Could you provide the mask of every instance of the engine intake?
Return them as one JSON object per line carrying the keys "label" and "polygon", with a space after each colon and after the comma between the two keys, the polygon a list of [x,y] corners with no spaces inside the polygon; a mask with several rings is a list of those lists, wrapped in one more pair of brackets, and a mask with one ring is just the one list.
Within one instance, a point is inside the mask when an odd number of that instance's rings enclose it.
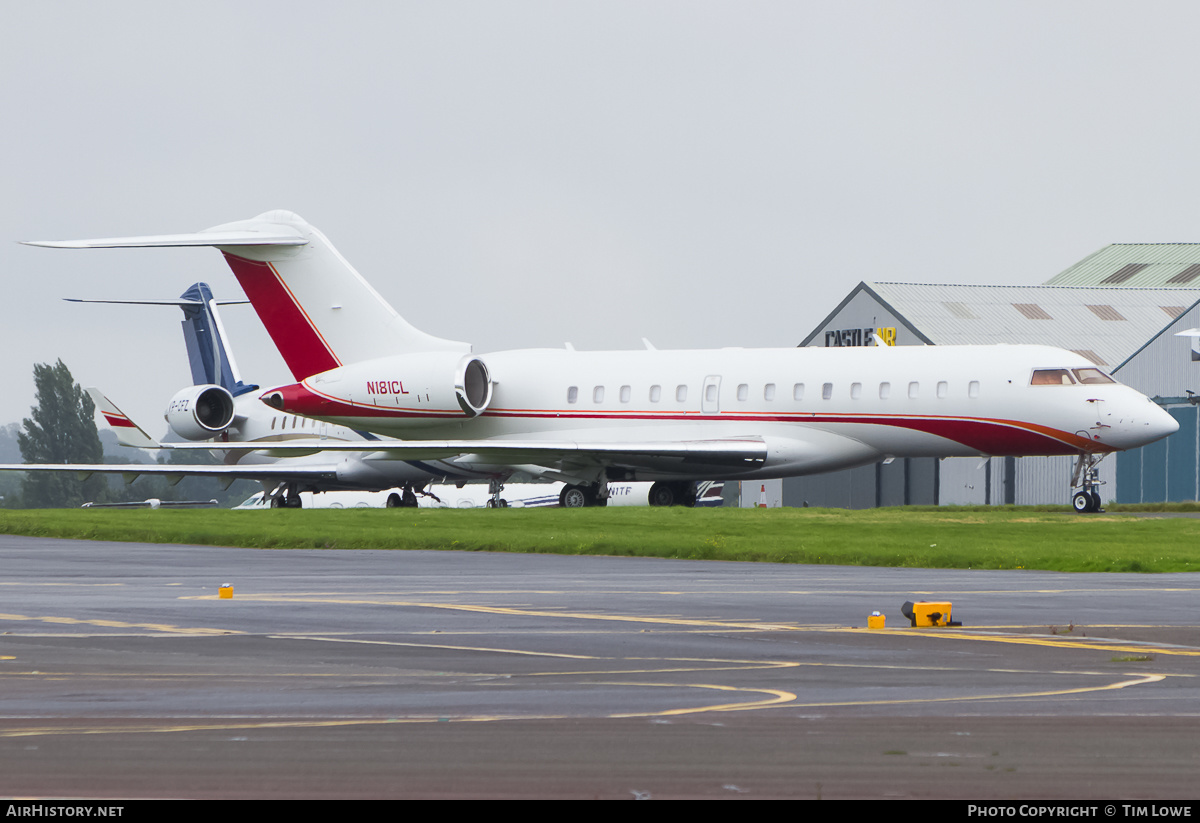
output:
{"label": "engine intake", "polygon": [[219,385],[198,385],[181,390],[171,400],[164,416],[172,433],[187,440],[198,441],[210,439],[224,431],[232,424],[234,417],[234,401],[231,393]]}
{"label": "engine intake", "polygon": [[317,374],[297,383],[268,390],[259,398],[269,406],[286,413],[356,426],[385,422],[388,430],[445,425],[450,420],[477,417],[488,408],[493,396],[493,381],[484,360],[457,352],[422,352],[363,361]]}
{"label": "engine intake", "polygon": [[459,405],[468,417],[475,417],[484,411],[490,403],[492,391],[492,383],[486,366],[479,358],[471,357],[460,360],[455,380],[455,392]]}

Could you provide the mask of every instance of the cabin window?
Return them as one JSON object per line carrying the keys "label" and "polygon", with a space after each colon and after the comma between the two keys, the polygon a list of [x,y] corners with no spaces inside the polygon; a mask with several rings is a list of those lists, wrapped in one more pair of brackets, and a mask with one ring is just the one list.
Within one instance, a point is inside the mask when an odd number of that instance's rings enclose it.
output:
{"label": "cabin window", "polygon": [[852,399],[860,399],[862,391],[862,384],[857,382],[851,384],[850,393]]}
{"label": "cabin window", "polygon": [[275,430],[276,426],[277,418],[273,416],[271,420],[271,431]]}
{"label": "cabin window", "polygon": [[919,395],[919,383],[915,381],[909,383],[908,388],[908,397],[911,399],[917,399]]}
{"label": "cabin window", "polygon": [[660,402],[661,398],[661,385],[652,385],[650,388],[649,397],[650,401],[656,403]]}
{"label": "cabin window", "polygon": [[748,384],[739,384],[737,388],[737,401],[746,401],[748,398]]}
{"label": "cabin window", "polygon": [[1031,385],[1073,385],[1074,381],[1067,369],[1039,369],[1032,372]]}
{"label": "cabin window", "polygon": [[593,403],[602,403],[604,399],[605,390],[604,386],[595,386],[593,392]]}
{"label": "cabin window", "polygon": [[793,389],[793,401],[799,401],[803,400],[804,394],[804,383],[795,383]]}
{"label": "cabin window", "polygon": [[681,403],[686,402],[687,396],[687,387],[685,384],[677,385],[676,396],[676,400]]}
{"label": "cabin window", "polygon": [[890,397],[890,382],[881,382],[879,386],[879,398],[884,401]]}
{"label": "cabin window", "polygon": [[578,387],[574,386],[569,386],[567,394],[567,401],[569,404],[573,404],[577,403],[578,397]]}
{"label": "cabin window", "polygon": [[631,398],[631,387],[628,385],[623,385],[620,389],[620,402],[625,403],[629,403]]}
{"label": "cabin window", "polygon": [[293,431],[296,428],[297,424],[297,419],[299,418],[293,417],[292,420],[292,427]]}
{"label": "cabin window", "polygon": [[764,385],[764,400],[769,401],[775,400],[776,386],[774,383],[769,383]]}
{"label": "cabin window", "polygon": [[705,401],[708,403],[715,403],[717,400],[717,384],[709,384],[705,386]]}
{"label": "cabin window", "polygon": [[948,385],[947,381],[938,381],[936,388],[936,396],[940,399],[946,399],[948,392]]}
{"label": "cabin window", "polygon": [[1072,369],[1072,371],[1079,383],[1084,384],[1102,384],[1115,383],[1116,381],[1099,369],[1095,368]]}
{"label": "cabin window", "polygon": [[832,398],[833,388],[833,383],[824,383],[822,389],[822,398],[825,400],[829,400]]}
{"label": "cabin window", "polygon": [[971,398],[978,398],[980,391],[980,385],[979,381],[970,381],[968,385],[968,396]]}

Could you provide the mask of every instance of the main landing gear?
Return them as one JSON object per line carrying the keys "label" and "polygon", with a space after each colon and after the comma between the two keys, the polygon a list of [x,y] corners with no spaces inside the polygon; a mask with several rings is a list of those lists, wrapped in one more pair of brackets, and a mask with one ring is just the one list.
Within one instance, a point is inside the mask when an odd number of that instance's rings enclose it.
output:
{"label": "main landing gear", "polygon": [[608,490],[607,483],[595,483],[593,484],[568,484],[560,491],[559,500],[560,507],[567,508],[575,508],[599,506],[608,506]]}
{"label": "main landing gear", "polygon": [[297,509],[302,508],[302,500],[299,495],[299,491],[294,484],[282,484],[270,494],[270,507],[274,509],[277,508],[293,508]]}
{"label": "main landing gear", "polygon": [[418,507],[418,499],[412,483],[405,483],[401,488],[399,493],[394,492],[389,495],[385,504],[387,508],[414,508]]}
{"label": "main landing gear", "polygon": [[496,479],[489,480],[489,492],[491,496],[486,503],[486,507],[491,508],[509,508],[508,501],[500,497],[504,484],[502,480]]}
{"label": "main landing gear", "polygon": [[697,500],[696,484],[692,482],[655,482],[651,488],[649,494],[649,505],[654,506],[676,506],[695,507]]}
{"label": "main landing gear", "polygon": [[1099,480],[1099,472],[1097,466],[1103,456],[1098,457],[1094,454],[1084,453],[1079,456],[1074,470],[1071,484],[1073,489],[1079,489],[1072,494],[1072,507],[1078,513],[1094,513],[1102,511],[1101,497],[1098,490],[1103,481]]}

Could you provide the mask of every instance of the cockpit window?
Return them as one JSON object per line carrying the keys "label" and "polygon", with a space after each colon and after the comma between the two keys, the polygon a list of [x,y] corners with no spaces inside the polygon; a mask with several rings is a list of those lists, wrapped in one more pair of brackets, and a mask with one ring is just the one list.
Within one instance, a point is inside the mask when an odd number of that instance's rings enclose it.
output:
{"label": "cockpit window", "polygon": [[1039,369],[1033,371],[1031,385],[1073,385],[1074,381],[1067,369]]}
{"label": "cockpit window", "polygon": [[1098,368],[1082,368],[1071,370],[1080,384],[1107,384],[1117,382]]}

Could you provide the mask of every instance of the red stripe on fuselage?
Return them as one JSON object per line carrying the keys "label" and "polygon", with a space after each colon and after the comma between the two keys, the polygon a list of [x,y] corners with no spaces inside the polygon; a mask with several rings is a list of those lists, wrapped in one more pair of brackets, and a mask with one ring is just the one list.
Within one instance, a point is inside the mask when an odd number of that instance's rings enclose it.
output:
{"label": "red stripe on fuselage", "polygon": [[[650,420],[662,422],[762,422],[825,426],[869,425],[888,426],[922,432],[962,444],[983,455],[996,456],[1046,455],[1073,455],[1082,452],[1111,452],[1112,447],[1072,433],[1035,423],[1005,419],[868,415],[821,415],[800,413],[788,415],[750,415],[634,412],[618,413],[548,410],[488,409],[482,416],[515,419],[563,419],[623,421]],[[354,404],[313,390],[304,383],[277,390],[286,398],[284,411],[327,419],[366,419],[408,421],[435,418],[462,418],[461,414],[439,410],[424,411]],[[855,436],[853,432],[842,430],[843,435]]]}
{"label": "red stripe on fuselage", "polygon": [[244,259],[225,252],[227,262],[297,381],[342,365],[304,310],[271,264]]}
{"label": "red stripe on fuselage", "polygon": [[957,442],[990,456],[1053,455],[1072,455],[1084,451],[1112,451],[1110,447],[1090,441],[1073,434],[1037,424],[1018,421],[960,418],[923,418],[851,417],[836,421],[860,424],[889,425],[923,432]]}

